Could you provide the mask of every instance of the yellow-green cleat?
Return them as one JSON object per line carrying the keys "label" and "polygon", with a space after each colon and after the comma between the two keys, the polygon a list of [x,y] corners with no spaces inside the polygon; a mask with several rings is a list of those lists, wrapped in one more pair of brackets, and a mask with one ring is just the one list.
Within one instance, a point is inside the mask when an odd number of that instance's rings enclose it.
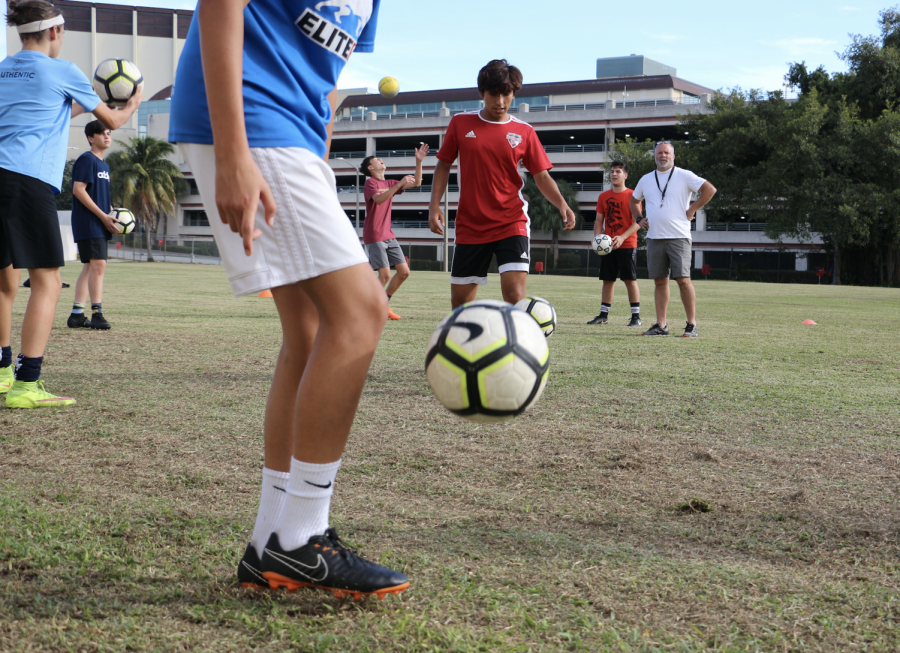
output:
{"label": "yellow-green cleat", "polygon": [[31,408],[60,407],[72,405],[77,402],[72,398],[56,396],[46,391],[42,381],[26,382],[15,380],[7,395],[6,408]]}
{"label": "yellow-green cleat", "polygon": [[0,367],[0,394],[5,394],[9,392],[14,381],[13,367],[11,365],[6,367]]}

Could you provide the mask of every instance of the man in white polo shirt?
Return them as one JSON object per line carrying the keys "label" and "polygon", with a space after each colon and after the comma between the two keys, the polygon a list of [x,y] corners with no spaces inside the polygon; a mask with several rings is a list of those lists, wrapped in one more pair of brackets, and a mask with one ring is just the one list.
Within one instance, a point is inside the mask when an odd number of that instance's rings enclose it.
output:
{"label": "man in white polo shirt", "polygon": [[[710,183],[691,172],[674,166],[675,157],[673,145],[668,140],[656,144],[655,155],[657,169],[641,178],[634,191],[630,204],[632,214],[641,227],[647,229],[647,256],[649,275],[655,283],[656,322],[643,336],[668,336],[667,311],[669,300],[669,277],[674,277],[679,287],[688,322],[682,337],[698,337],[695,314],[696,296],[690,277],[691,247],[690,222],[694,220],[696,211],[706,205],[717,191]],[[641,200],[645,200],[647,216],[642,219]],[[699,192],[700,196],[695,202],[690,203],[692,192]]]}

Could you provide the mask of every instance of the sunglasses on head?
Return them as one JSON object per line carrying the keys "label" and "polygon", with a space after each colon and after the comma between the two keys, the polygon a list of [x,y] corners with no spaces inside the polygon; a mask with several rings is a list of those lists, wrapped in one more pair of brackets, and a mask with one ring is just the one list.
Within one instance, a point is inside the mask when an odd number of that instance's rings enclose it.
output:
{"label": "sunglasses on head", "polygon": [[671,145],[672,143],[672,141],[666,140],[664,141],[660,141],[656,142],[656,147],[661,146],[659,145],[667,144]]}

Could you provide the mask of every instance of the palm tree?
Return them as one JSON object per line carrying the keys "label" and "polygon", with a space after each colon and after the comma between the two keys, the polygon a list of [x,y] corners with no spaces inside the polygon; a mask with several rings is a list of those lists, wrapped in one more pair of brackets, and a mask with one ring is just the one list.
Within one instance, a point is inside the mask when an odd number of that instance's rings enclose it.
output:
{"label": "palm tree", "polygon": [[[538,188],[533,178],[529,174],[523,192],[529,203],[528,211],[533,227],[543,231],[548,231],[552,232],[553,258],[553,269],[557,268],[559,253],[559,230],[564,226],[563,221],[558,209],[551,204],[543,195]],[[557,185],[562,196],[575,214],[577,228],[583,220],[578,207],[575,188],[566,180],[558,180]]]}
{"label": "palm tree", "polygon": [[177,195],[184,193],[186,188],[181,171],[168,157],[174,154],[174,147],[167,142],[150,136],[131,138],[127,143],[116,141],[126,149],[115,152],[106,158],[111,171],[111,190],[112,200],[115,205],[130,209],[135,215],[138,223],[147,233],[147,253],[149,262],[154,261],[150,241],[150,232],[157,229],[160,215],[174,214]]}

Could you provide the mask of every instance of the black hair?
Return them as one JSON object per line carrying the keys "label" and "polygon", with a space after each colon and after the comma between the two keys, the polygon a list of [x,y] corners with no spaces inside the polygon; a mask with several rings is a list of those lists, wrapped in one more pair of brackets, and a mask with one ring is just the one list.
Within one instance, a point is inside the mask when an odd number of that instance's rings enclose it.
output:
{"label": "black hair", "polygon": [[373,158],[377,158],[374,156],[368,156],[364,158],[360,165],[360,172],[367,177],[371,177],[372,173],[369,169],[369,166]]}
{"label": "black hair", "polygon": [[90,138],[102,133],[108,129],[105,125],[98,120],[93,120],[85,125],[84,133],[86,137]]}
{"label": "black hair", "polygon": [[516,94],[521,89],[523,78],[521,71],[504,59],[490,61],[479,72],[477,80],[479,93],[489,92],[497,95]]}
{"label": "black hair", "polygon": [[626,162],[620,161],[613,161],[610,165],[610,172],[614,168],[621,168],[627,175],[629,172],[629,168]]}
{"label": "black hair", "polygon": [[[33,22],[47,20],[59,16],[62,12],[50,3],[43,0],[26,0],[22,2],[15,0],[9,0],[6,21],[8,26],[18,26]],[[41,32],[18,34],[23,42],[28,39],[39,41],[43,40],[45,33]]]}

